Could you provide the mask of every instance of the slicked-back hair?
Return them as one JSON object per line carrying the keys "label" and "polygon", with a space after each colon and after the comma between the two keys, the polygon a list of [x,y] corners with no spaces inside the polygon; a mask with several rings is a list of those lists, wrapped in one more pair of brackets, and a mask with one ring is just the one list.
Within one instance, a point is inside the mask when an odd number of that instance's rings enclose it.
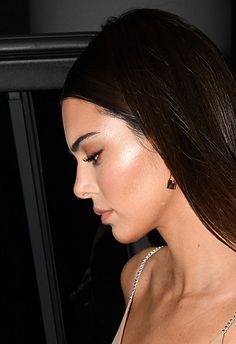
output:
{"label": "slicked-back hair", "polygon": [[236,88],[234,79],[222,55],[214,44],[198,29],[177,16],[157,9],[135,9],[124,13],[118,17],[111,17],[102,25],[102,29],[78,58],[72,67],[65,82],[61,98],[74,97],[92,102],[103,108],[105,114],[123,119],[137,135],[143,135],[148,138],[165,162],[190,205],[204,225],[217,237],[236,251]]}

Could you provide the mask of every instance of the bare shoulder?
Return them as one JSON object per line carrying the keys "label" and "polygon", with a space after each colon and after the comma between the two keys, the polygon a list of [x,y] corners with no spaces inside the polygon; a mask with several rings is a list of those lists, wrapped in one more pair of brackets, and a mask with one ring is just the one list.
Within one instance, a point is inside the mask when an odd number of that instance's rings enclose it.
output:
{"label": "bare shoulder", "polygon": [[[123,268],[121,275],[121,284],[126,304],[128,303],[129,298],[136,274],[141,264],[144,259],[151,251],[155,249],[155,247],[149,247],[142,250],[129,259]],[[142,276],[142,280],[145,279],[145,274],[146,276],[149,272],[152,265],[151,261],[149,265],[148,263],[148,268],[145,268],[143,273]]]}

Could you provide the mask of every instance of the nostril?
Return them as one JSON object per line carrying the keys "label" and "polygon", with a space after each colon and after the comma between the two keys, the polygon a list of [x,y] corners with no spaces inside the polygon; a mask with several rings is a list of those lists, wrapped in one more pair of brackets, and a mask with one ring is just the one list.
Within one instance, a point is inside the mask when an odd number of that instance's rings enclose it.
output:
{"label": "nostril", "polygon": [[76,177],[74,182],[73,191],[76,197],[78,198],[85,199],[90,198],[95,189],[95,185],[93,181],[87,173],[82,173],[81,175],[81,169],[80,172],[80,176],[78,173],[78,169],[77,172]]}
{"label": "nostril", "polygon": [[83,199],[84,198],[88,198],[89,197],[89,193],[86,193],[86,192],[82,194]]}
{"label": "nostril", "polygon": [[73,192],[77,198],[85,199],[90,197],[90,193],[89,192],[85,192],[81,191],[81,187],[78,186],[77,183],[75,183],[73,188]]}

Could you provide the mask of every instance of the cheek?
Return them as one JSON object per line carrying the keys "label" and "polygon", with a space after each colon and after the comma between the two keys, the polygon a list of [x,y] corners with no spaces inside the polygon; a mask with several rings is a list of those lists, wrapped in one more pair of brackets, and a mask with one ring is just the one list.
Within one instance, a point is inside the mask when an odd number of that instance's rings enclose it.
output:
{"label": "cheek", "polygon": [[115,157],[111,156],[103,165],[100,173],[98,182],[104,195],[110,196],[114,195],[114,197],[124,195],[125,197],[127,193],[132,193],[133,190],[138,183],[139,178],[137,172],[142,168],[142,164],[140,155],[140,149],[138,146],[127,149],[123,149],[118,152],[116,152]]}
{"label": "cheek", "polygon": [[[114,161],[109,166],[104,166],[103,172],[100,176],[100,186],[104,195],[122,202],[127,202],[132,197],[132,202],[136,202],[135,199],[139,202],[151,196],[153,188],[155,190],[155,194],[162,184],[165,177],[163,175],[163,167],[159,160],[154,162],[152,153],[143,150],[142,148],[138,147],[137,149],[127,150],[124,154],[124,150],[119,156],[119,158]],[[156,154],[155,157],[157,159]]]}

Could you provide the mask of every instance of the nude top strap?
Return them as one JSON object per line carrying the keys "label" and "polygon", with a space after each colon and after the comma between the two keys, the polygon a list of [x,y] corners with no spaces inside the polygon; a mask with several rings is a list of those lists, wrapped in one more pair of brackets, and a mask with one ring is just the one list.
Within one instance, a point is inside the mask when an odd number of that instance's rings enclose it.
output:
{"label": "nude top strap", "polygon": [[224,337],[226,333],[235,321],[236,319],[236,311],[233,315],[228,321],[225,325],[224,327],[221,331],[209,344],[223,344],[224,340]]}
{"label": "nude top strap", "polygon": [[[146,263],[152,255],[159,251],[160,249],[164,247],[165,246],[161,246],[155,248],[148,253],[143,260],[140,265],[136,273],[136,274],[132,288],[130,295],[128,304],[126,310],[126,314],[123,320],[122,333],[124,330],[125,324],[128,316],[136,289],[142,273]],[[224,337],[226,333],[232,325],[236,320],[236,312],[235,312],[225,325],[223,329],[218,334],[209,344],[223,344]]]}
{"label": "nude top strap", "polygon": [[212,340],[211,340],[209,344],[223,344],[224,339],[224,335],[222,331],[221,333],[216,336],[218,337],[216,337]]}
{"label": "nude top strap", "polygon": [[224,334],[225,334],[236,320],[236,312],[235,312],[225,325],[221,332]]}
{"label": "nude top strap", "polygon": [[133,285],[130,295],[129,299],[132,300],[134,296],[137,286],[143,270],[146,263],[151,256],[157,252],[162,248],[165,246],[159,246],[150,251],[145,257],[141,263],[136,273],[136,274]]}
{"label": "nude top strap", "polygon": [[[135,292],[140,278],[145,265],[149,258],[154,254],[160,250],[160,249],[165,246],[161,246],[155,248],[148,253],[143,260],[140,265],[136,273],[134,281],[127,306],[122,320],[120,326],[112,343],[113,344],[121,344],[124,332],[125,327],[130,310]],[[225,334],[236,320],[236,311],[231,318],[228,321],[224,327],[221,331],[209,344],[223,344]]]}
{"label": "nude top strap", "polygon": [[124,332],[125,327],[129,314],[133,299],[137,285],[145,265],[148,259],[154,254],[160,250],[160,249],[165,246],[160,246],[162,247],[158,247],[150,251],[145,257],[141,263],[136,273],[136,274],[132,288],[130,295],[128,304],[127,304],[125,312],[122,320],[120,324],[119,328],[113,341],[112,344],[121,344]]}

